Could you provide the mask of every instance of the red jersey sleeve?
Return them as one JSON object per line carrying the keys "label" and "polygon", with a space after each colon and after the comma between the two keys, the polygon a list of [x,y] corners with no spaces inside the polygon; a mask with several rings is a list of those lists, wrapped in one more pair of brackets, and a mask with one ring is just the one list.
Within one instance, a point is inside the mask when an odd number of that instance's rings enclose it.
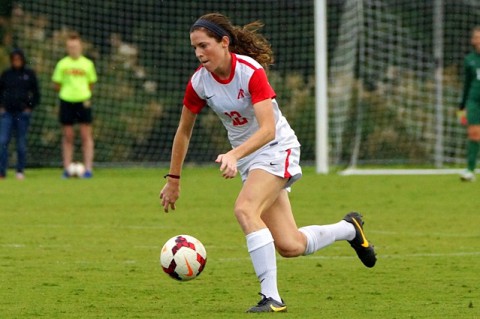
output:
{"label": "red jersey sleeve", "polygon": [[200,98],[194,89],[190,80],[187,85],[183,101],[183,105],[184,105],[191,111],[196,114],[200,113],[200,112],[206,104],[206,101]]}
{"label": "red jersey sleeve", "polygon": [[268,79],[265,70],[262,68],[257,68],[253,74],[249,82],[249,91],[251,95],[252,104],[254,104],[270,98],[275,98],[276,94],[268,81]]}

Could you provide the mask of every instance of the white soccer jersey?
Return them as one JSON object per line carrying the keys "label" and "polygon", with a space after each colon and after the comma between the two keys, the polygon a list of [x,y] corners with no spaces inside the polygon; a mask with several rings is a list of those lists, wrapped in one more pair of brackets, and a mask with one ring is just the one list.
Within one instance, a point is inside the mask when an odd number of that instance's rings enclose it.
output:
{"label": "white soccer jersey", "polygon": [[269,145],[278,143],[286,149],[300,145],[295,134],[282,114],[275,98],[276,94],[269,84],[265,71],[259,63],[250,57],[232,53],[232,71],[229,79],[224,80],[220,79],[214,74],[209,72],[203,67],[199,67],[191,78],[187,86],[183,104],[194,113],[198,113],[207,105],[219,116],[228,133],[229,141],[234,148],[246,141],[259,127],[254,113],[253,104],[271,98],[274,111],[276,126],[276,133],[275,140],[268,143]]}

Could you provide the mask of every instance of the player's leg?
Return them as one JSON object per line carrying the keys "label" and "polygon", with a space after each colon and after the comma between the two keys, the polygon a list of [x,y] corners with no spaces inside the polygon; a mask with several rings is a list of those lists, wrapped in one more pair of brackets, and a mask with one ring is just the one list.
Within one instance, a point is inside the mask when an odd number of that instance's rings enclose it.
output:
{"label": "player's leg", "polygon": [[467,146],[467,170],[461,175],[461,179],[465,181],[475,181],[475,171],[477,158],[480,148],[480,104],[471,102],[467,103],[467,104],[467,116],[468,126],[467,131],[468,135]]}
{"label": "player's leg", "polygon": [[277,199],[271,207],[263,213],[262,218],[272,233],[277,250],[283,257],[295,257],[297,256],[311,254],[339,240],[352,240],[355,236],[355,229],[353,225],[344,220],[334,224],[326,225],[314,225],[298,228],[293,215],[287,191],[283,189]]}
{"label": "player's leg", "polygon": [[293,257],[311,254],[338,241],[348,241],[364,265],[368,267],[373,267],[376,262],[376,255],[372,244],[368,242],[363,230],[363,223],[362,216],[355,212],[349,213],[340,221],[336,223],[327,225],[312,225],[303,227],[298,229],[294,219],[289,200],[287,191],[283,190],[271,207],[263,213],[262,218],[272,233],[277,250],[283,257]]}
{"label": "player's leg", "polygon": [[80,132],[82,144],[83,160],[85,165],[86,171],[83,177],[92,177],[93,164],[94,154],[94,142],[92,128],[92,110],[91,105],[89,101],[83,103],[79,103],[78,108],[78,120],[80,124]]}
{"label": "player's leg", "polygon": [[[250,171],[247,179],[246,179],[235,204],[235,215],[240,225],[246,236],[247,247],[253,264],[254,269],[261,285],[261,294],[265,296],[258,305],[248,310],[250,312],[279,311],[285,311],[286,307],[281,303],[281,299],[277,287],[277,276],[276,255],[275,251],[274,240],[270,231],[262,220],[261,213],[271,206],[286,183],[285,179],[273,175],[263,170],[255,169]],[[274,303],[270,309],[270,304],[263,304],[264,301]]]}
{"label": "player's leg", "polygon": [[27,145],[27,138],[28,128],[30,123],[31,113],[29,112],[23,112],[18,115],[17,122],[16,121],[17,127],[16,134],[17,148],[17,164],[16,169],[17,175],[16,175],[18,179],[24,179],[24,170],[26,165]]}
{"label": "player's leg", "polygon": [[8,146],[11,138],[12,124],[12,114],[9,112],[3,110],[0,114],[0,178],[6,177],[8,166]]}
{"label": "player's leg", "polygon": [[92,131],[92,127],[90,124],[86,124],[82,123],[81,125],[80,123],[80,131],[82,143],[83,158],[86,170],[86,171],[91,173],[93,168],[94,148],[94,144]]}
{"label": "player's leg", "polygon": [[67,178],[69,177],[68,170],[69,165],[73,162],[75,130],[74,132],[75,113],[74,104],[61,100],[60,99],[59,117],[59,121],[61,125],[62,135],[62,158],[64,170],[62,177]]}
{"label": "player's leg", "polygon": [[62,140],[62,144],[63,166],[65,171],[66,171],[68,167],[72,162],[73,161],[74,147],[74,140],[75,136],[74,127],[73,125],[62,125],[62,133],[63,135]]}
{"label": "player's leg", "polygon": [[275,201],[268,209],[263,212],[262,219],[271,232],[274,239],[275,246],[280,255],[284,257],[295,257],[304,254],[307,246],[307,238],[303,233],[299,231],[294,218],[289,199],[287,190],[283,188]]}
{"label": "player's leg", "polygon": [[476,166],[477,157],[479,152],[480,146],[480,125],[469,125],[468,130],[467,153],[467,167],[468,171],[474,173]]}

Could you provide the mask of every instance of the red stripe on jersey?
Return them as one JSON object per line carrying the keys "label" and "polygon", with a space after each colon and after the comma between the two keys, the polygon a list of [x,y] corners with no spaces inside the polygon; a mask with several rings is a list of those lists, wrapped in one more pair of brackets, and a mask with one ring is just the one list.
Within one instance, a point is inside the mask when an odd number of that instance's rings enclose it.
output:
{"label": "red stripe on jersey", "polygon": [[289,162],[289,158],[291,153],[291,149],[287,149],[289,150],[286,150],[287,154],[287,156],[285,160],[285,165],[284,178],[290,178],[292,177],[290,173],[288,172]]}
{"label": "red stripe on jersey", "polygon": [[196,114],[200,113],[200,112],[206,104],[206,101],[200,98],[196,92],[193,88],[191,81],[189,81],[186,89],[183,101],[183,105],[189,109],[191,111]]}

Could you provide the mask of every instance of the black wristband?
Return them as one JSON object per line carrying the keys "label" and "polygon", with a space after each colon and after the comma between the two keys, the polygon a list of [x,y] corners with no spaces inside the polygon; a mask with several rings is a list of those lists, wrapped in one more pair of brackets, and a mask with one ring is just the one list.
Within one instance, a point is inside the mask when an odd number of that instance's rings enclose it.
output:
{"label": "black wristband", "polygon": [[167,174],[163,176],[165,177],[163,178],[165,178],[169,177],[175,179],[180,179],[180,176],[179,175]]}

